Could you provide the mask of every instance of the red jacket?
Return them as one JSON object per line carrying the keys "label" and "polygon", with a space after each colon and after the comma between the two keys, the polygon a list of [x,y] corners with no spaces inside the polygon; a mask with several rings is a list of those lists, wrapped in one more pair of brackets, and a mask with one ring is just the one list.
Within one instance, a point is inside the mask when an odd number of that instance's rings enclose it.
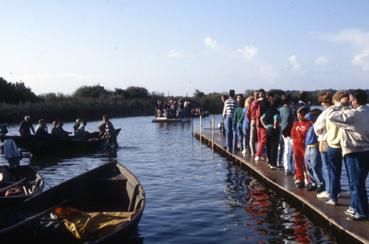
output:
{"label": "red jacket", "polygon": [[307,131],[312,124],[312,122],[308,120],[304,120],[302,121],[298,121],[294,122],[294,123],[291,130],[291,135],[294,144],[301,144],[305,145],[305,142]]}
{"label": "red jacket", "polygon": [[256,118],[257,106],[257,102],[255,99],[249,106],[247,113],[247,119],[248,117],[249,121],[258,119]]}

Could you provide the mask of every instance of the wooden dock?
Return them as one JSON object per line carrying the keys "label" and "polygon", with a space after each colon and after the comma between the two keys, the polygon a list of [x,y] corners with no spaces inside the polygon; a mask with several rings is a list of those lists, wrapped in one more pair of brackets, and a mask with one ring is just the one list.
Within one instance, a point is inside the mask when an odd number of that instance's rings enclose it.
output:
{"label": "wooden dock", "polygon": [[328,230],[333,232],[339,242],[346,243],[369,243],[369,220],[359,221],[350,220],[344,212],[349,206],[350,197],[348,192],[339,198],[337,206],[332,206],[325,204],[326,199],[320,199],[316,197],[316,191],[307,191],[305,188],[299,189],[295,187],[293,176],[286,176],[283,170],[273,170],[269,168],[267,163],[262,161],[255,162],[254,160],[243,156],[240,152],[230,153],[225,148],[225,137],[217,130],[206,129],[198,132],[193,132],[193,135],[202,142],[208,145],[218,152],[236,163],[240,164],[246,169],[255,177],[265,183],[290,203],[300,209],[316,223],[321,226],[328,228]]}

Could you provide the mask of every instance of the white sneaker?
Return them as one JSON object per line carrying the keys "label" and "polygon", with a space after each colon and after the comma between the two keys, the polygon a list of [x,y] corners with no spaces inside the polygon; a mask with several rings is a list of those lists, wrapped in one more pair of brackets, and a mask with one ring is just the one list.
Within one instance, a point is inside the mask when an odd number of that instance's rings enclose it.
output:
{"label": "white sneaker", "polygon": [[324,198],[329,199],[329,193],[326,191],[324,191],[316,195],[318,199],[319,198]]}
{"label": "white sneaker", "polygon": [[255,161],[263,161],[266,159],[262,156],[260,157],[256,156],[255,159]]}
{"label": "white sneaker", "polygon": [[246,150],[245,148],[242,152],[243,155],[246,155]]}
{"label": "white sneaker", "polygon": [[357,211],[353,208],[351,207],[350,207],[344,212],[347,216],[348,215],[352,217],[354,217]]}
{"label": "white sneaker", "polygon": [[337,205],[337,202],[332,200],[333,199],[330,199],[326,202],[324,202],[328,205],[335,206]]}

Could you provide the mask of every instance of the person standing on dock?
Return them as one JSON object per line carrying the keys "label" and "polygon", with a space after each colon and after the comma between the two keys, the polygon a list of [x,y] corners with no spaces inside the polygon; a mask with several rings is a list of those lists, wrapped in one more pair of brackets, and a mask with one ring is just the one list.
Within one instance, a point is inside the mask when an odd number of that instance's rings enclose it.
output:
{"label": "person standing on dock", "polygon": [[254,97],[251,96],[246,99],[245,100],[243,111],[243,120],[242,125],[244,140],[244,147],[242,153],[242,155],[246,155],[246,154],[250,155],[251,154],[250,147],[250,119],[248,116],[248,112],[250,105],[254,100]]}
{"label": "person standing on dock", "polygon": [[295,177],[296,178],[295,183],[297,188],[303,188],[305,184],[305,158],[304,160],[305,154],[305,143],[306,135],[308,128],[312,125],[311,121],[307,120],[305,117],[309,110],[305,107],[300,107],[297,111],[297,115],[298,121],[294,122],[293,126],[291,130],[291,135],[293,142],[293,153],[294,155],[296,172]]}
{"label": "person standing on dock", "polygon": [[237,100],[238,106],[235,110],[234,115],[234,128],[233,149],[235,150],[240,149],[238,150],[242,151],[244,146],[244,142],[243,139],[244,139],[242,127],[243,121],[243,106],[242,108],[243,102],[243,96],[241,95],[237,95],[236,102]]}
{"label": "person standing on dock", "polygon": [[351,203],[349,208],[344,212],[355,220],[367,219],[369,216],[369,211],[366,187],[365,184],[369,169],[369,131],[368,127],[369,115],[368,99],[366,92],[360,89],[353,91],[350,95],[350,102],[353,109],[346,110],[342,110],[338,107],[335,107],[328,112],[327,116],[327,120],[341,129],[342,134],[340,140],[345,163],[346,164],[350,187]]}
{"label": "person standing on dock", "polygon": [[254,98],[252,102],[251,102],[247,112],[247,116],[250,121],[250,139],[249,143],[250,149],[250,153],[252,157],[255,156],[256,150],[257,135],[256,120],[257,100],[257,99],[259,95],[259,90],[255,90],[253,94]]}
{"label": "person standing on dock", "polygon": [[[319,150],[319,145],[318,141],[317,136],[314,130],[314,125],[312,125],[307,131],[305,145],[306,145],[305,152],[305,165],[307,173],[307,176],[309,183],[306,190],[311,191],[316,190],[321,193],[324,189],[324,183],[322,175],[322,165],[321,158]],[[312,109],[305,117],[314,124],[317,118],[322,112],[320,109]]]}
{"label": "person standing on dock", "polygon": [[[327,119],[326,123],[327,131],[327,141],[328,147],[327,151],[328,161],[329,166],[328,169],[328,173],[330,185],[329,195],[329,199],[326,204],[335,206],[337,204],[338,196],[341,190],[341,183],[342,161],[343,161],[341,144],[342,130],[329,120]],[[342,91],[337,91],[333,97],[334,105],[328,108],[327,115],[331,113],[332,110],[347,110],[349,102],[349,94]],[[350,183],[350,178],[348,174],[348,180]]]}
{"label": "person standing on dock", "polygon": [[279,109],[281,121],[281,138],[283,142],[283,146],[280,147],[279,154],[279,160],[281,160],[285,171],[285,175],[294,175],[295,169],[293,162],[292,153],[292,146],[291,129],[294,121],[294,117],[291,106],[290,107],[291,101],[291,96],[288,94],[282,96],[281,101],[282,105]]}
{"label": "person standing on dock", "polygon": [[332,93],[324,92],[319,95],[319,100],[324,109],[324,110],[318,117],[314,125],[314,130],[318,137],[319,145],[319,149],[321,157],[322,165],[322,173],[324,182],[325,190],[317,195],[318,198],[322,198],[329,199],[329,195],[330,185],[328,172],[329,172],[328,156],[327,151],[328,151],[327,136],[326,121],[327,113],[327,109],[333,105],[332,100]]}
{"label": "person standing on dock", "polygon": [[229,97],[224,103],[223,113],[222,113],[224,121],[225,126],[226,138],[226,146],[228,151],[231,152],[233,151],[233,124],[234,123],[233,118],[235,110],[238,106],[238,105],[235,99],[235,92],[232,88],[229,92]]}
{"label": "person standing on dock", "polygon": [[261,117],[260,121],[263,126],[266,130],[266,151],[268,164],[271,169],[276,169],[277,164],[278,148],[280,132],[280,114],[278,108],[279,100],[275,94],[269,94],[270,103],[270,107],[266,111]]}
{"label": "person standing on dock", "polygon": [[258,146],[256,154],[255,161],[264,160],[265,158],[263,157],[266,145],[266,130],[262,124],[261,121],[261,116],[266,112],[269,107],[269,103],[266,99],[266,94],[265,90],[261,89],[259,92],[259,94],[258,98],[256,102],[256,116],[255,114],[256,122],[257,134],[258,142]]}

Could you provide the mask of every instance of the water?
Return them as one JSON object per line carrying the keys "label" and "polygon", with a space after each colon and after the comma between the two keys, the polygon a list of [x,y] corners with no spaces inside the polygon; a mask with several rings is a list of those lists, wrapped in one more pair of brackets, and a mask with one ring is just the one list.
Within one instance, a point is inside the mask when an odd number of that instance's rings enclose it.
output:
{"label": "water", "polygon": [[[192,128],[191,123],[181,124],[159,124],[151,123],[151,117],[137,117],[133,118],[112,119],[113,124],[117,127],[121,127],[122,131],[118,138],[120,147],[117,153],[117,159],[135,174],[144,186],[146,193],[146,207],[136,234],[132,239],[132,243],[243,243],[248,242],[252,243],[309,242],[335,242],[335,238],[324,230],[313,223],[303,214],[289,205],[275,193],[253,178],[243,169],[235,165],[192,137]],[[73,158],[55,159],[32,159],[31,164],[38,168],[45,179],[46,189],[63,181],[95,167],[109,160],[109,155],[99,154]],[[90,122],[87,126],[88,131],[93,131],[97,127],[97,122]],[[72,123],[66,123],[64,129],[71,131]],[[203,124],[210,125],[210,119],[205,119]],[[22,163],[30,163],[25,158]],[[11,128],[13,132],[17,128]]]}

